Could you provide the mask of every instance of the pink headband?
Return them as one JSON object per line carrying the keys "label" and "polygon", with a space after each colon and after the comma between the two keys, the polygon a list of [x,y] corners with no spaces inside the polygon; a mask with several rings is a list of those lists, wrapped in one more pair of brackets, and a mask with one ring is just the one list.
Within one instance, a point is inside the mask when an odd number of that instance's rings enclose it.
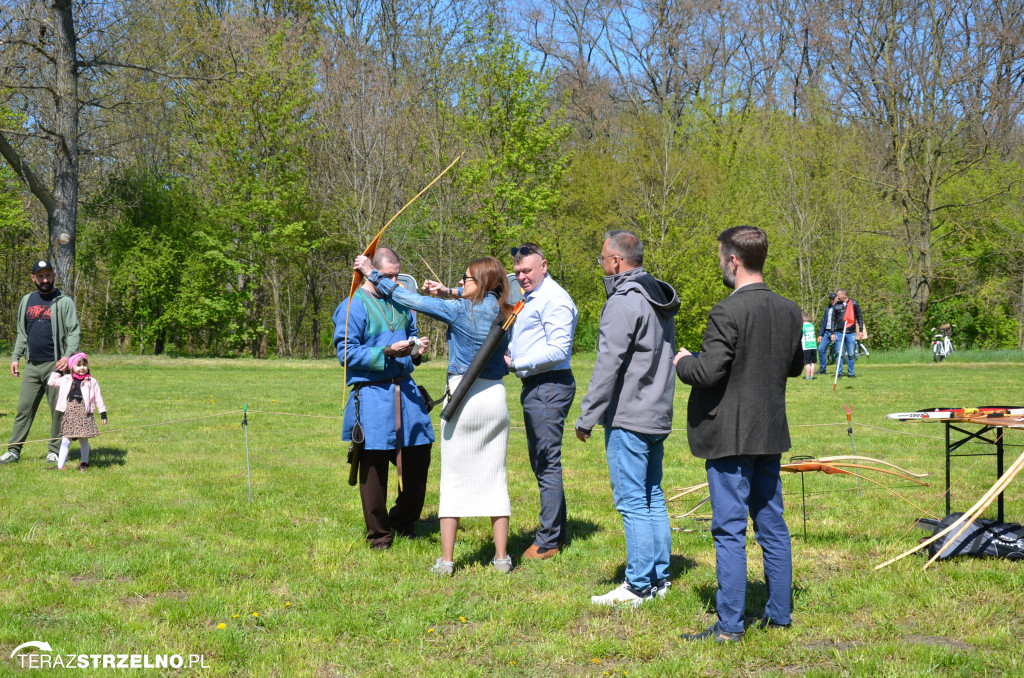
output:
{"label": "pink headband", "polygon": [[67,364],[69,369],[73,368],[77,362],[83,359],[88,360],[88,356],[84,352],[80,352],[71,356],[68,360]]}

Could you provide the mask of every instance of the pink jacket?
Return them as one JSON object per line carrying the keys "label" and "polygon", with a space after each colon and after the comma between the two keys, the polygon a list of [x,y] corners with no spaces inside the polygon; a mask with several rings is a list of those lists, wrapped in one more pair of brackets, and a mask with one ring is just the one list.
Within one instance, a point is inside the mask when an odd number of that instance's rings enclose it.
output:
{"label": "pink jacket", "polygon": [[[96,409],[101,413],[106,413],[106,409],[97,380],[89,376],[82,381],[81,387],[86,413],[93,413]],[[59,393],[55,410],[62,412],[66,411],[68,400],[73,378],[71,374],[62,375],[58,372],[53,372],[48,381],[49,387],[59,387]]]}

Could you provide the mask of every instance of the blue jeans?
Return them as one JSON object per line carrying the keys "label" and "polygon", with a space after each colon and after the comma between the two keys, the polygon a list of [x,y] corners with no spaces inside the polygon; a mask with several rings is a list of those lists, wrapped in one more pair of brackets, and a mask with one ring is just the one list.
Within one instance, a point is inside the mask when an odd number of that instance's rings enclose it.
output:
{"label": "blue jeans", "polygon": [[826,332],[819,343],[818,350],[820,369],[823,372],[827,371],[827,351],[828,347],[832,342],[831,338],[832,334],[831,332]]}
{"label": "blue jeans", "polygon": [[605,428],[605,440],[611,487],[616,509],[623,518],[627,550],[625,577],[627,582],[637,589],[645,589],[656,582],[668,579],[668,570],[671,547],[671,532],[663,493],[661,486],[665,435],[652,435],[639,433],[620,428]]}
{"label": "blue jeans", "polygon": [[[847,371],[849,376],[854,376],[854,368],[857,349],[857,337],[856,332],[849,332],[847,333],[837,333],[837,353],[841,351],[845,355],[847,366]],[[842,359],[838,355],[836,359]]]}
{"label": "blue jeans", "polygon": [[765,615],[779,624],[790,624],[791,618],[792,562],[790,537],[783,515],[783,502],[780,475],[780,455],[740,455],[705,461],[712,508],[712,534],[715,542],[718,589],[716,603],[720,628],[729,633],[743,632],[747,577],[746,531],[748,514],[753,521],[756,540],[763,550],[765,582],[768,593]]}

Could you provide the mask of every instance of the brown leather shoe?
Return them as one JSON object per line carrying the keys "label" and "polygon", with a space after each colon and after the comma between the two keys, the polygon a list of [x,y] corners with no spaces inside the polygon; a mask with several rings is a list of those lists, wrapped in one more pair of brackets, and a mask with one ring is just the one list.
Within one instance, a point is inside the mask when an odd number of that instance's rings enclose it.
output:
{"label": "brown leather shoe", "polygon": [[527,549],[522,556],[522,560],[541,560],[551,558],[558,554],[559,550],[558,548],[542,548],[534,544]]}

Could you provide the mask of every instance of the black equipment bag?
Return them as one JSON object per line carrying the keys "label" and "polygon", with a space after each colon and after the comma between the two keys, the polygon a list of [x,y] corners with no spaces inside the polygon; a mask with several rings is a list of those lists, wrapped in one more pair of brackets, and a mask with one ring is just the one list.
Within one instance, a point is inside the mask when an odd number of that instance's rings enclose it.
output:
{"label": "black equipment bag", "polygon": [[[973,521],[951,546],[943,552],[939,559],[965,555],[981,557],[995,557],[1016,560],[1024,559],[1024,525],[1001,523],[994,520],[983,519]],[[932,557],[960,530],[961,525],[929,546],[928,551]],[[964,514],[954,512],[937,523],[933,535],[943,530]]]}

